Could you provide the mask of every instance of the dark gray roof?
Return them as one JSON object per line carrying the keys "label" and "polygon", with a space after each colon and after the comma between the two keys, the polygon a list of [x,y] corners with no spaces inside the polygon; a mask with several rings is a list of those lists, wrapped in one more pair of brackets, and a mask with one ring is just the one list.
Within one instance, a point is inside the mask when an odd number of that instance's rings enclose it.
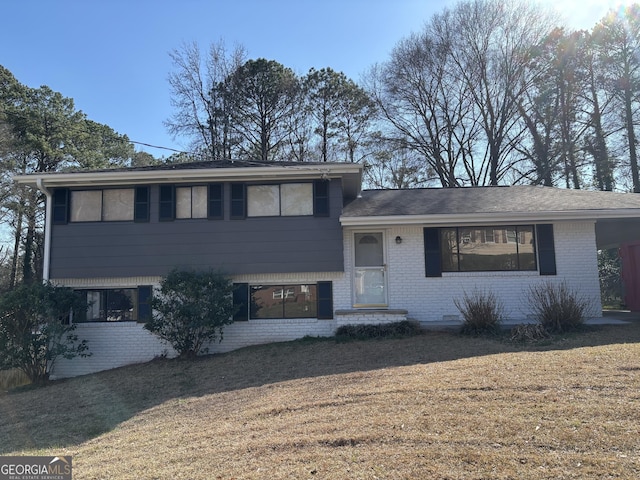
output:
{"label": "dark gray roof", "polygon": [[567,212],[591,210],[640,209],[640,194],[563,189],[537,186],[505,186],[501,187],[479,187],[388,190],[363,190],[361,196],[350,203],[343,209],[343,217],[401,216],[410,215],[459,215],[501,213]]}
{"label": "dark gray roof", "polygon": [[261,167],[305,166],[312,166],[333,165],[336,163],[306,162],[264,161],[232,160],[212,160],[208,161],[167,163],[144,166],[132,167],[121,167],[90,170],[82,169],[72,169],[60,172],[50,172],[53,173],[79,173],[120,172],[155,171],[182,170],[215,169]]}

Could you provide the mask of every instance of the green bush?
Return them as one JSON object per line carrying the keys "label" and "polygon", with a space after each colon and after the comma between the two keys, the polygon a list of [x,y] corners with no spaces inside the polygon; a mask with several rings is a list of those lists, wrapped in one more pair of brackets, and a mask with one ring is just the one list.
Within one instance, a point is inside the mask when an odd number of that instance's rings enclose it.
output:
{"label": "green bush", "polygon": [[353,340],[385,338],[398,338],[414,336],[423,333],[418,323],[413,321],[406,320],[398,322],[378,324],[353,324],[340,326],[336,331],[335,335],[338,340]]}
{"label": "green bush", "polygon": [[574,330],[584,324],[586,311],[588,306],[588,300],[580,296],[577,292],[569,288],[564,282],[557,284],[546,282],[541,284],[530,287],[529,292],[528,301],[530,308],[533,312],[537,320],[548,332],[555,333],[559,333]]}
{"label": "green bush", "polygon": [[493,292],[482,292],[475,290],[470,294],[464,292],[462,299],[455,299],[454,303],[462,315],[464,320],[461,329],[461,334],[470,335],[496,334],[500,331],[501,323],[503,319],[503,305]]}
{"label": "green bush", "polygon": [[34,283],[17,287],[0,296],[0,369],[18,368],[24,372],[32,383],[41,383],[47,381],[56,361],[60,357],[68,359],[90,355],[85,340],[79,341],[74,332],[76,325],[68,322],[70,311],[80,311],[87,308],[86,303],[71,289],[54,285],[50,283]]}
{"label": "green bush", "polygon": [[201,353],[206,353],[205,344],[215,340],[222,340],[224,326],[233,322],[232,282],[224,273],[212,271],[189,271],[173,270],[161,281],[159,295],[155,295],[152,300],[153,315],[149,321],[145,324],[145,328],[171,344],[181,357],[193,357]]}

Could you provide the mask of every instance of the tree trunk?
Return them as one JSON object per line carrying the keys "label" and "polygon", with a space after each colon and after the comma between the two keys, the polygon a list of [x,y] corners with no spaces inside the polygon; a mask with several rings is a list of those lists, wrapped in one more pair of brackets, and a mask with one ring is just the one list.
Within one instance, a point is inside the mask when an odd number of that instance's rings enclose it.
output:
{"label": "tree trunk", "polygon": [[632,106],[632,93],[628,87],[625,91],[625,119],[628,141],[630,162],[633,185],[633,193],[640,193],[640,181],[638,169],[636,146],[636,140],[633,121]]}

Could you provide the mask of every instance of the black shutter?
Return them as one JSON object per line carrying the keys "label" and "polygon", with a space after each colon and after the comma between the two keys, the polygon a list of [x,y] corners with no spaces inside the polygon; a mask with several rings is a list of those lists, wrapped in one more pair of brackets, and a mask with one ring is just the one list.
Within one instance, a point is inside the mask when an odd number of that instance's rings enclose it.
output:
{"label": "black shutter", "polygon": [[69,211],[69,190],[65,188],[60,189],[53,190],[52,203],[52,220],[53,224],[64,224],[68,223]]}
{"label": "black shutter", "polygon": [[135,190],[134,213],[134,222],[149,222],[150,216],[149,212],[150,210],[150,190],[148,186],[141,187],[136,187]]}
{"label": "black shutter", "polygon": [[208,219],[223,219],[224,217],[223,203],[224,191],[224,184],[209,184],[208,189]]}
{"label": "black shutter", "polygon": [[151,304],[153,286],[138,286],[138,317],[137,321],[141,323],[145,323],[151,320],[152,309]]}
{"label": "black shutter", "polygon": [[249,283],[238,283],[233,285],[233,302],[234,310],[233,321],[249,321]]}
{"label": "black shutter", "polygon": [[231,184],[231,212],[230,219],[242,219],[246,218],[246,189],[244,184]]}
{"label": "black shutter", "polygon": [[551,224],[541,224],[536,226],[536,233],[538,249],[538,257],[539,271],[540,275],[556,275],[556,264],[554,238],[553,225]]}
{"label": "black shutter", "polygon": [[329,216],[330,214],[329,202],[330,182],[326,180],[316,180],[313,185],[314,187],[314,191],[313,206],[314,216]]}
{"label": "black shutter", "polygon": [[440,246],[440,233],[439,228],[424,228],[425,267],[426,277],[442,277],[442,266]]}
{"label": "black shutter", "polygon": [[173,221],[175,218],[175,189],[173,185],[160,185],[159,208],[159,221]]}
{"label": "black shutter", "polygon": [[317,283],[317,319],[333,319],[333,306],[332,285],[332,281],[323,281]]}

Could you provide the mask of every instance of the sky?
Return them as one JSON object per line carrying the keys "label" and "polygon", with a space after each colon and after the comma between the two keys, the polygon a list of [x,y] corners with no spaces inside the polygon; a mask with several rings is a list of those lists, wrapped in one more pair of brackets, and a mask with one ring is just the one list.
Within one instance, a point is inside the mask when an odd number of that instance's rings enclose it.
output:
{"label": "sky", "polygon": [[[186,150],[188,139],[170,137],[163,123],[172,113],[167,76],[173,69],[169,53],[186,43],[197,42],[204,52],[210,44],[223,40],[230,50],[236,43],[244,46],[250,59],[263,58],[277,61],[302,76],[312,67],[318,69],[326,67],[343,72],[356,82],[374,64],[386,61],[394,47],[402,38],[419,31],[431,16],[455,5],[456,0],[56,0],[3,0],[0,34],[0,64],[12,72],[19,82],[33,88],[46,85],[66,97],[73,98],[77,109],[82,110],[90,120],[105,124],[136,143],[136,150],[149,152],[157,157],[171,155],[171,149]],[[611,9],[620,5],[620,0],[539,0],[541,4],[554,7],[571,28],[591,28]],[[152,148],[141,144],[160,146],[168,149]]]}

